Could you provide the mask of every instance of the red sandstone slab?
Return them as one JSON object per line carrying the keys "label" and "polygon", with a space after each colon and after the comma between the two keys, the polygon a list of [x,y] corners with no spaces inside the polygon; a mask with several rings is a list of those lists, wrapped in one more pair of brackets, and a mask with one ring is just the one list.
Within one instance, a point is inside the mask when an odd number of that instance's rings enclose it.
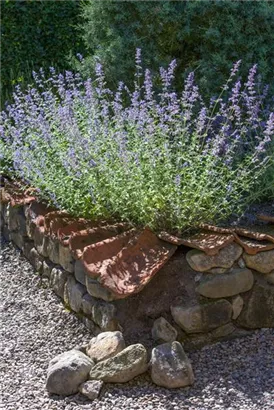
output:
{"label": "red sandstone slab", "polygon": [[82,257],[83,251],[87,246],[100,242],[120,234],[125,231],[129,230],[130,226],[127,224],[120,223],[122,224],[109,225],[103,226],[98,226],[92,229],[88,229],[77,232],[72,232],[68,242],[69,243],[69,247],[71,251],[75,258],[79,259]]}
{"label": "red sandstone slab", "polygon": [[266,251],[274,249],[274,243],[273,243],[266,241],[260,241],[248,238],[243,237],[239,237],[237,234],[233,234],[235,235],[235,242],[242,246],[246,253],[251,255],[255,255],[260,252]]}
{"label": "red sandstone slab", "polygon": [[27,205],[36,200],[36,196],[32,195],[30,189],[24,191],[15,185],[9,184],[2,188],[1,187],[0,195],[0,199],[1,203],[7,203],[9,202],[12,207],[19,206]]}
{"label": "red sandstone slab", "polygon": [[274,217],[269,215],[268,215],[261,214],[257,215],[257,218],[260,220],[272,223],[274,223]]}
{"label": "red sandstone slab", "polygon": [[260,241],[269,241],[273,243],[274,243],[274,232],[273,227],[261,226],[258,226],[254,227],[250,227],[244,228],[236,227],[234,228],[234,232],[240,236],[241,236],[253,239]]}
{"label": "red sandstone slab", "polygon": [[130,239],[135,236],[137,231],[133,229],[118,235],[112,236],[112,237],[93,244],[86,247],[83,252],[82,259],[84,265],[86,270],[90,276],[94,278],[101,277],[102,272],[104,272],[106,268],[111,262],[114,257],[128,244]]}
{"label": "red sandstone slab", "polygon": [[44,217],[44,222],[45,234],[48,235],[57,236],[58,229],[59,229],[66,226],[70,223],[76,220],[76,218],[71,216],[71,215],[64,211],[56,211],[55,209],[55,211],[47,213]]}
{"label": "red sandstone slab", "polygon": [[80,218],[70,223],[69,224],[59,228],[57,232],[57,237],[60,242],[65,246],[69,246],[69,239],[72,234],[81,231],[88,229],[94,228],[97,224],[90,221],[85,220],[85,219]]}
{"label": "red sandstone slab", "polygon": [[117,299],[121,299],[140,292],[143,288],[165,264],[176,251],[177,246],[161,240],[148,228],[133,237],[108,264],[103,264],[100,270],[100,280],[101,284],[115,294]]}
{"label": "red sandstone slab", "polygon": [[175,245],[183,245],[204,251],[207,255],[213,255],[218,254],[219,250],[223,248],[234,241],[234,236],[230,233],[223,233],[215,232],[217,233],[207,232],[203,232],[188,236],[183,237],[179,237],[171,235],[165,232],[163,232],[158,235],[159,238]]}

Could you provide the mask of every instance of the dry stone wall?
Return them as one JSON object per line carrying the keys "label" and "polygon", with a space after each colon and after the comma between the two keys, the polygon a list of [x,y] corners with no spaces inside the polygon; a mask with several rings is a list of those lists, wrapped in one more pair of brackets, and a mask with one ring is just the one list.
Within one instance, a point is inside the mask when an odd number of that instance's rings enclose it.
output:
{"label": "dry stone wall", "polygon": [[[6,240],[12,240],[30,261],[43,280],[47,280],[50,288],[64,301],[65,305],[78,315],[89,329],[96,335],[106,331],[125,330],[128,335],[135,333],[135,343],[138,335],[141,343],[144,333],[152,347],[160,343],[179,341],[183,343],[186,350],[198,348],[206,344],[232,337],[244,335],[253,329],[269,327],[274,327],[274,250],[264,250],[255,254],[250,254],[238,243],[229,241],[214,255],[209,255],[202,250],[185,248],[177,252],[156,275],[143,291],[125,301],[114,300],[113,294],[98,281],[96,277],[91,277],[86,270],[83,262],[56,238],[45,234],[42,229],[37,229],[37,219],[40,215],[29,212],[29,204],[12,206],[10,202],[1,203],[1,230]],[[174,296],[170,302],[166,295],[168,287],[163,290],[155,307],[149,305],[149,297],[141,299],[157,286],[161,287],[161,277],[169,272],[169,280],[173,287],[170,291]],[[143,300],[148,302],[140,315],[135,308]],[[182,281],[183,285],[176,288],[175,276],[178,282]],[[155,314],[156,305],[160,307]],[[130,314],[132,319],[125,320]],[[181,259],[177,265],[179,255]],[[142,321],[142,327],[138,328]]]}

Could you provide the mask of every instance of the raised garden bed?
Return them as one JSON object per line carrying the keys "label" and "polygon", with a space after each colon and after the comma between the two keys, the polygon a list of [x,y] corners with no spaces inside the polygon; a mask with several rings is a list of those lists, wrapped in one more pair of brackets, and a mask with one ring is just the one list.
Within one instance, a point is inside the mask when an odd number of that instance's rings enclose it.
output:
{"label": "raised garden bed", "polygon": [[49,285],[71,310],[76,313],[95,335],[104,331],[123,330],[126,341],[134,343],[141,342],[149,349],[159,342],[182,341],[186,350],[198,348],[206,344],[232,337],[242,336],[254,329],[274,326],[274,229],[272,217],[259,217],[264,223],[257,226],[221,228],[206,225],[200,234],[179,238],[163,233],[157,235],[147,229],[140,231],[126,224],[109,225],[105,223],[94,225],[89,221],[73,218],[65,213],[50,209],[28,194],[21,194],[15,187],[7,186],[1,190],[1,219],[2,231],[6,239],[11,239],[22,251],[42,277],[48,280]]}

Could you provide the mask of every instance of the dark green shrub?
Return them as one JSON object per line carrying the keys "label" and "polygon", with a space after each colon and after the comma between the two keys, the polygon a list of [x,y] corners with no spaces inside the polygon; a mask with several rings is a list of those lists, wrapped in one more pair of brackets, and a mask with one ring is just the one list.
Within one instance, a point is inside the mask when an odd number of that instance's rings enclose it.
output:
{"label": "dark green shrub", "polygon": [[10,94],[12,86],[16,83],[27,83],[31,78],[31,71],[39,69],[41,67],[47,68],[51,65],[55,65],[59,69],[67,68],[68,64],[66,58],[70,52],[74,54],[81,51],[82,43],[77,34],[76,26],[79,22],[79,18],[80,2],[71,0],[61,1],[25,0],[1,0],[1,75],[2,101],[8,98]]}
{"label": "dark green shrub", "polygon": [[114,83],[118,80],[131,80],[134,70],[133,56],[137,47],[141,48],[145,65],[152,67],[156,71],[159,65],[167,64],[173,58],[177,58],[179,77],[179,86],[188,71],[195,70],[204,91],[210,94],[214,92],[219,93],[220,87],[226,79],[233,62],[242,59],[243,74],[247,73],[249,67],[257,62],[264,81],[269,83],[273,82],[274,51],[274,3],[270,2],[238,1],[205,1],[89,1],[82,6],[82,14],[85,22],[82,28],[83,37],[86,47],[88,56],[85,66],[85,72],[90,74],[96,57],[100,57],[106,69],[106,74],[110,83]]}

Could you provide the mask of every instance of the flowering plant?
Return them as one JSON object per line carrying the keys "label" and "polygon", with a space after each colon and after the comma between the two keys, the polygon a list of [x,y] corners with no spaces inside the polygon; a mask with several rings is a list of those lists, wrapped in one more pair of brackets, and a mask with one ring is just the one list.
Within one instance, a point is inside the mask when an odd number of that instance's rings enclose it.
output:
{"label": "flowering plant", "polygon": [[268,188],[266,182],[259,184],[267,168],[272,165],[271,142],[274,132],[274,114],[264,104],[267,92],[267,86],[259,93],[260,86],[256,76],[256,65],[251,68],[247,81],[243,84],[237,78],[240,61],[235,64],[220,96],[207,103],[203,100],[194,81],[194,74],[190,73],[180,94],[172,88],[177,61],[172,61],[167,69],[160,68],[161,90],[156,94],[149,69],[143,70],[139,49],[137,49],[135,81],[133,90],[120,82],[115,93],[107,88],[101,63],[97,62],[95,79],[83,80],[78,73],[57,74],[51,67],[51,77],[47,78],[42,70],[33,76],[37,87],[30,87],[24,94],[18,86],[14,93],[14,102],[1,113],[0,144],[2,169],[11,176],[37,188],[42,198],[75,215],[90,218],[114,218],[131,222],[140,226],[149,225],[152,229],[185,230],[195,227],[202,222],[216,222],[241,211]]}

